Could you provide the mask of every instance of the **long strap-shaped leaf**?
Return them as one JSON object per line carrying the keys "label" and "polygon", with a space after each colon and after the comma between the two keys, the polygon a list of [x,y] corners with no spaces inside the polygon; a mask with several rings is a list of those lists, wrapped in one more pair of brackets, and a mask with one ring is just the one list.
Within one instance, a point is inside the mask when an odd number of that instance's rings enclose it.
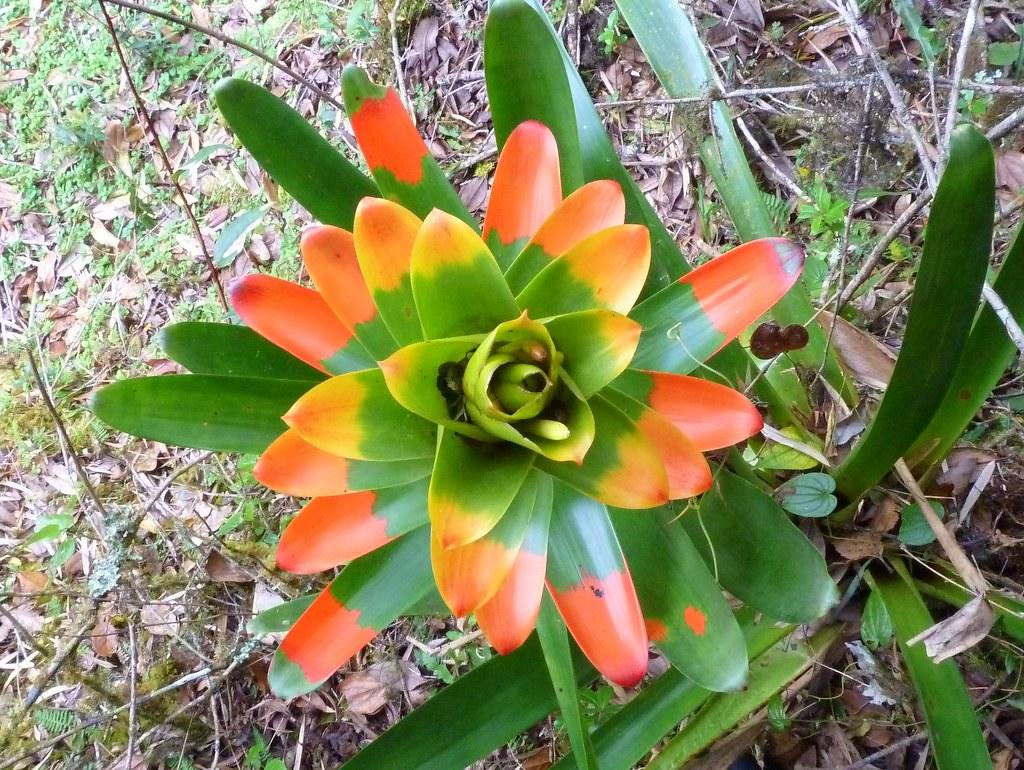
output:
{"label": "long strap-shaped leaf", "polygon": [[558,43],[546,33],[545,18],[522,0],[491,0],[485,29],[484,62],[488,95],[498,146],[503,146],[507,137],[522,121],[535,120],[547,126],[554,134],[558,147],[563,195],[567,195],[582,184],[583,178],[575,117],[572,110],[565,108],[571,99],[568,80],[562,64]]}
{"label": "long strap-shaped leaf", "polygon": [[379,195],[376,185],[338,152],[291,107],[262,87],[239,79],[227,78],[215,85],[214,94],[219,108],[240,141],[266,171],[321,223],[351,229],[356,206],[362,197]]}
{"label": "long strap-shaped leaf", "polygon": [[[583,176],[586,181],[611,179],[619,183],[625,196],[627,221],[647,226],[651,234],[652,264],[642,298],[664,287],[689,269],[674,240],[628,171],[624,168],[595,108],[585,85],[538,0],[517,0],[522,5],[528,5],[544,24],[543,28],[536,26],[537,38],[521,41],[524,49],[538,43],[542,36],[556,45],[568,80],[578,135],[579,148],[582,158]],[[531,66],[530,77],[536,76]]]}
{"label": "long strap-shaped leaf", "polygon": [[592,745],[585,727],[576,690],[571,648],[568,632],[549,595],[545,593],[537,626],[537,631],[552,684],[577,764],[587,770],[596,770],[597,766]]}
{"label": "long strap-shaped leaf", "polygon": [[[705,96],[717,88],[704,46],[689,19],[675,0],[617,0],[617,4],[666,91],[674,98]],[[710,173],[740,236],[744,241],[779,235],[765,204],[735,130],[727,103],[715,100],[710,108],[711,132],[703,137],[698,144],[703,165]],[[826,378],[850,398],[855,398],[855,393],[833,355],[826,352],[825,338],[820,326],[812,321],[813,311],[805,290],[799,283],[774,307],[773,316],[783,324],[806,324],[811,339],[806,347],[789,355],[798,362],[818,370],[824,360]],[[783,387],[790,378],[782,374],[770,373],[777,387]]]}
{"label": "long strap-shaped leaf", "polygon": [[[592,736],[593,745],[600,758],[600,770],[632,770],[652,747],[713,696],[711,691],[703,689],[676,669],[672,668],[646,687],[624,707],[599,726]],[[792,631],[792,627],[779,626],[770,622],[753,625],[752,620],[753,613],[742,609],[737,616],[745,634],[746,654],[755,661]],[[569,770],[578,766],[572,756],[567,756],[554,765],[552,770]]]}
{"label": "long strap-shaped leaf", "polygon": [[[518,650],[508,655],[495,657],[458,680],[399,722],[344,765],[345,770],[379,770],[383,768],[400,768],[404,770],[450,770],[469,766],[545,716],[557,706],[538,641],[534,635]],[[573,661],[577,686],[590,681],[596,674],[584,657],[574,650]]]}
{"label": "long strap-shaped leaf", "polygon": [[349,564],[310,605],[289,630],[274,657],[268,677],[272,690],[281,697],[290,697],[310,691],[325,680],[391,622],[422,599],[433,587],[429,558],[429,528],[422,527]]}
{"label": "long strap-shaped leaf", "polygon": [[[913,465],[931,469],[946,456],[998,382],[1002,375],[1018,354],[1017,347],[1006,332],[1004,324],[987,303],[974,323],[959,366],[944,399],[927,427],[909,452]],[[1024,318],[1024,226],[1022,226],[1005,258],[993,287],[1015,319]]]}
{"label": "long strap-shaped leaf", "polygon": [[925,242],[901,351],[881,405],[867,431],[834,474],[839,489],[851,503],[884,478],[930,422],[944,398],[963,355],[988,264],[991,246],[994,203],[994,159],[991,144],[979,130],[964,124],[953,132],[949,161],[936,192],[925,236]]}
{"label": "long strap-shaped leaf", "polygon": [[325,375],[282,349],[274,345],[247,327],[233,324],[200,322],[182,322],[164,327],[160,334],[161,349],[173,360],[183,365],[193,373],[296,380],[323,381]]}
{"label": "long strap-shaped leaf", "polygon": [[976,713],[955,660],[948,660],[937,664],[929,658],[923,644],[908,646],[908,641],[933,624],[932,620],[924,603],[915,588],[901,561],[895,560],[899,576],[874,577],[872,573],[865,574],[880,595],[893,621],[896,638],[926,719],[936,764],[939,770],[970,770],[992,766]]}
{"label": "long strap-shaped leaf", "polygon": [[631,568],[631,572],[643,609],[649,637],[662,650],[673,665],[703,687],[717,691],[736,690],[744,684],[747,674],[747,657],[741,630],[719,587],[684,530],[676,523],[668,508],[642,512],[610,510],[612,521]]}
{"label": "long strap-shaped leaf", "polygon": [[718,473],[713,488],[704,495],[698,511],[687,512],[680,518],[687,533],[722,586],[749,605],[773,618],[791,622],[810,622],[821,617],[838,600],[838,591],[827,571],[824,559],[769,495],[735,475],[723,470]]}
{"label": "long strap-shaped leaf", "polygon": [[310,381],[207,375],[170,375],[127,379],[105,386],[93,395],[91,405],[93,412],[109,425],[133,435],[179,446],[230,452],[261,452],[287,428],[280,418],[299,397],[311,387]]}

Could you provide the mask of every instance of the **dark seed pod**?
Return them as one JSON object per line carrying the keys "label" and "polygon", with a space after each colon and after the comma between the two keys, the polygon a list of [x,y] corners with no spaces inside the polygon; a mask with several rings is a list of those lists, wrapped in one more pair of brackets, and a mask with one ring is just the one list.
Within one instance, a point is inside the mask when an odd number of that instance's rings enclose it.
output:
{"label": "dark seed pod", "polygon": [[752,354],[761,359],[771,359],[784,351],[780,327],[774,322],[769,321],[758,326],[751,335],[750,347]]}
{"label": "dark seed pod", "polygon": [[781,333],[781,337],[784,349],[788,351],[798,350],[806,346],[809,340],[809,335],[807,329],[803,326],[799,324],[792,324],[785,327]]}

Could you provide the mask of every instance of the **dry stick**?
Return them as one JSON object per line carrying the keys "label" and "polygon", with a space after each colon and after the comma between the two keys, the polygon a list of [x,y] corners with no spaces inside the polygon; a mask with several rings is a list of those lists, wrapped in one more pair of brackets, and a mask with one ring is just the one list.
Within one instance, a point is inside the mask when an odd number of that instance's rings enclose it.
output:
{"label": "dry stick", "polygon": [[985,280],[982,289],[982,294],[996,315],[1002,322],[1008,335],[1021,353],[1024,353],[1024,333],[1009,309],[991,285]]}
{"label": "dry stick", "polygon": [[275,58],[256,48],[242,41],[178,16],[126,0],[103,0],[108,3],[149,15],[157,17],[208,36],[225,44],[242,49],[277,69],[315,94],[322,99],[343,112],[344,105],[318,86]]}
{"label": "dry stick", "polygon": [[960,83],[963,77],[969,46],[970,38],[974,28],[979,7],[979,0],[971,0],[965,19],[955,62],[951,88],[948,100],[947,111],[942,145],[947,149],[940,163],[940,173],[948,157],[948,150],[957,114],[959,99]]}
{"label": "dry stick", "polygon": [[129,714],[127,755],[129,768],[134,764],[133,760],[135,751],[137,722],[136,717],[136,678],[137,656],[134,622],[128,623],[129,649],[130,654],[129,663]]}
{"label": "dry stick", "polygon": [[99,513],[106,517],[107,512],[89,478],[83,465],[75,450],[62,420],[51,398],[33,353],[29,351],[27,355],[34,381],[40,392],[47,410],[53,420],[64,449],[71,458],[77,474],[84,486],[89,497]]}
{"label": "dry stick", "polygon": [[191,225],[225,312],[231,312],[219,277],[219,272],[205,243],[200,226],[180,184],[174,173],[173,167],[164,149],[148,111],[136,87],[128,64],[111,18],[106,7],[107,0],[97,0],[103,15],[125,78],[135,101],[137,111],[144,122],[150,135],[152,144],[160,157],[166,173],[176,190]]}
{"label": "dry stick", "polygon": [[927,733],[920,732],[914,735],[905,737],[892,743],[885,747],[851,764],[839,769],[840,770],[861,770],[868,767],[878,760],[898,751],[928,737]]}
{"label": "dry stick", "polygon": [[397,31],[398,15],[402,0],[393,0],[392,5],[387,17],[389,25],[391,53],[395,70],[395,76],[401,101],[406,107],[413,121],[415,121],[415,112],[409,99],[404,79],[402,65],[402,59],[398,44]]}
{"label": "dry stick", "polygon": [[843,0],[833,0],[833,6],[841,15],[846,25],[858,40],[870,58],[879,77],[888,93],[898,119],[915,146],[930,189],[934,189],[936,185],[936,172],[929,158],[927,148],[923,138],[914,125],[913,118],[897,87],[869,36],[853,14],[852,9],[846,7]]}
{"label": "dry stick", "polygon": [[736,117],[735,122],[746,140],[748,145],[782,185],[792,192],[797,198],[807,201],[811,200],[805,191],[781,169],[774,163],[756,139],[742,117]]}
{"label": "dry stick", "polygon": [[978,595],[985,595],[987,583],[975,564],[969,559],[956,540],[945,527],[935,513],[920,487],[903,459],[899,459],[895,465],[895,469],[902,482],[915,501],[950,561],[968,587]]}

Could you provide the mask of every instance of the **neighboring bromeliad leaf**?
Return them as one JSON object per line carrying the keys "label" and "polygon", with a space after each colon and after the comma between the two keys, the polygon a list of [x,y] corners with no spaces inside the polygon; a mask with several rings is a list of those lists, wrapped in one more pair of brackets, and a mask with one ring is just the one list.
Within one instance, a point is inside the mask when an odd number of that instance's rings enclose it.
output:
{"label": "neighboring bromeliad leaf", "polygon": [[819,619],[838,599],[837,587],[829,575],[822,556],[769,495],[741,478],[723,470],[717,474],[714,485],[702,498],[698,510],[683,515],[680,522],[723,588],[751,606],[778,620],[805,623]]}

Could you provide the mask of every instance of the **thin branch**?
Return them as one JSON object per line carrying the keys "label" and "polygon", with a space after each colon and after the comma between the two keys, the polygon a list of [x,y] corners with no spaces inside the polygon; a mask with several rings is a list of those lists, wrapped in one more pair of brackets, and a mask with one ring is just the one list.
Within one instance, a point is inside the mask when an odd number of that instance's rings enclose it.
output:
{"label": "thin branch", "polygon": [[[60,439],[66,452],[71,458],[77,474],[84,486],[89,497],[100,514],[106,517],[107,512],[90,480],[86,471],[71,441],[64,424],[52,400],[45,382],[40,372],[36,359],[32,352],[28,350],[27,355],[30,368],[35,382],[43,399],[45,407],[53,420]],[[101,536],[98,531],[96,536]]]}
{"label": "thin branch", "polygon": [[964,73],[971,35],[974,29],[979,8],[980,0],[971,0],[965,19],[955,62],[952,80],[952,85],[949,96],[942,145],[945,150],[942,166],[948,158],[949,147],[956,118],[959,101],[960,84]]}
{"label": "thin branch", "polygon": [[1024,353],[1024,332],[1002,299],[991,285],[985,280],[982,289],[982,295],[1003,324],[1008,335],[1017,347],[1020,353]]}
{"label": "thin branch", "polygon": [[137,655],[134,623],[130,621],[128,625],[129,647],[129,704],[128,727],[128,743],[127,747],[128,767],[132,767],[135,750],[137,725],[136,683],[137,669]]}
{"label": "thin branch", "polygon": [[50,650],[41,645],[35,638],[20,622],[6,607],[3,603],[0,603],[0,613],[12,627],[16,634],[35,650],[44,656],[50,654]]}
{"label": "thin branch", "polygon": [[391,8],[387,16],[389,27],[391,52],[395,71],[395,77],[401,101],[406,107],[413,121],[415,121],[415,114],[406,88],[402,65],[402,58],[398,42],[398,16],[401,5],[401,0],[392,0]]}
{"label": "thin branch", "polygon": [[967,556],[956,540],[935,513],[916,480],[903,459],[896,461],[895,469],[902,482],[917,504],[923,516],[932,530],[950,562],[964,581],[976,595],[984,596],[987,589],[987,583],[975,564]]}
{"label": "thin branch", "polygon": [[138,114],[145,124],[151,137],[151,143],[161,159],[166,174],[175,188],[198,243],[225,312],[230,312],[229,304],[220,281],[219,274],[204,240],[201,228],[178,180],[143,100],[134,83],[130,67],[125,56],[110,15],[106,7],[106,2],[114,2],[118,0],[97,0],[101,10],[125,78],[135,101]]}
{"label": "thin branch", "polygon": [[270,55],[242,41],[207,27],[173,14],[147,7],[129,0],[103,0],[105,2],[145,14],[157,17],[200,33],[226,44],[242,49],[275,68],[344,113],[344,105],[314,83]]}
{"label": "thin branch", "polygon": [[866,52],[888,94],[899,121],[916,148],[919,159],[930,189],[934,190],[937,183],[936,171],[930,159],[924,139],[915,127],[913,118],[885,64],[866,31],[854,15],[860,12],[854,3],[848,8],[843,0],[832,0],[832,4],[842,17],[847,26]]}

